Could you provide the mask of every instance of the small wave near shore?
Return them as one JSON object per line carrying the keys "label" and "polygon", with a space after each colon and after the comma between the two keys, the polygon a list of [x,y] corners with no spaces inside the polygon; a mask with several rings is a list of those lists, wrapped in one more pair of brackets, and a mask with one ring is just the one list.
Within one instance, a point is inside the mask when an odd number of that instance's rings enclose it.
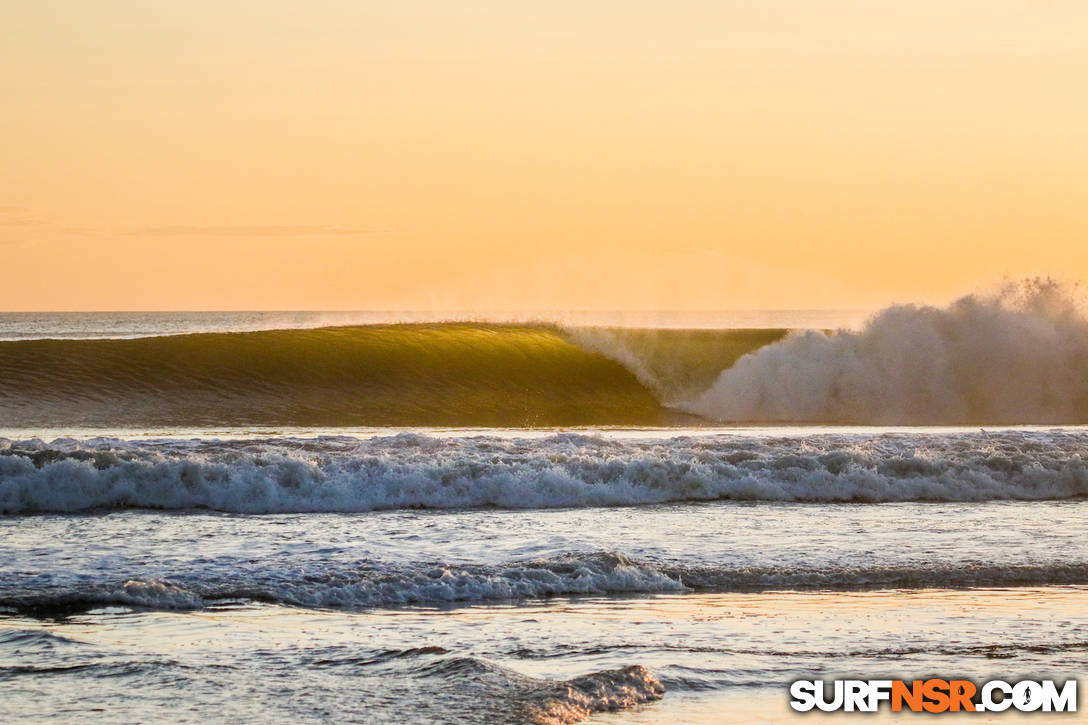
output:
{"label": "small wave near shore", "polygon": [[314,565],[295,568],[257,567],[240,563],[222,571],[180,572],[170,579],[150,578],[82,580],[43,587],[13,582],[0,587],[0,610],[49,615],[112,606],[154,610],[196,610],[231,602],[252,601],[307,608],[359,610],[363,609],[442,606],[494,602],[518,602],[555,597],[791,590],[851,591],[930,588],[1076,586],[1088,585],[1088,562],[1036,564],[944,564],[824,566],[817,568],[796,565],[769,567],[664,564],[635,559],[613,552],[586,552],[495,564],[390,564],[363,561],[345,565]]}

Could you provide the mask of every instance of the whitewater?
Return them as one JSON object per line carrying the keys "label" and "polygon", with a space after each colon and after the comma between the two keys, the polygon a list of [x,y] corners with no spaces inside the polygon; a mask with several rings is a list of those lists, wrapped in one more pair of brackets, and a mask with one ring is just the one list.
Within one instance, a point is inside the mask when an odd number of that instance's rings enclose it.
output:
{"label": "whitewater", "polygon": [[1006,285],[997,294],[964,296],[945,308],[897,304],[878,313],[858,331],[803,331],[745,356],[723,372],[709,389],[679,407],[717,420],[750,421],[807,421],[898,425],[926,424],[1083,423],[1088,417],[1088,322],[1075,289],[1044,279]]}
{"label": "whitewater", "polygon": [[1059,500],[1088,497],[1088,433],[1084,429],[944,432],[903,432],[797,435],[786,430],[758,436],[728,434],[636,438],[564,433],[531,439],[496,435],[438,436],[411,433],[365,438],[346,437],[128,441],[115,438],[0,441],[0,513],[17,514],[122,509],[202,509],[238,513],[358,512],[410,508],[472,508],[535,509],[614,506],[709,500],[820,502]]}

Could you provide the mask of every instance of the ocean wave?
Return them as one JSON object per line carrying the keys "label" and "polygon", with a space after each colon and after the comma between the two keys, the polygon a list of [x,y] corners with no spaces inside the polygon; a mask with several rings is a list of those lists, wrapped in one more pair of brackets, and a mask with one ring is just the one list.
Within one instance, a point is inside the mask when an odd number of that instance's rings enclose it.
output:
{"label": "ocean wave", "polygon": [[596,712],[624,710],[663,698],[665,689],[660,681],[644,667],[637,664],[620,669],[598,672],[557,683],[550,683],[532,691],[525,696],[526,708],[530,721],[539,725],[563,725],[579,722]]}
{"label": "ocean wave", "polygon": [[709,390],[677,406],[688,412],[723,421],[798,421],[902,425],[925,424],[1054,424],[1088,422],[1088,322],[1074,290],[1048,280],[1032,280],[1007,286],[999,294],[965,296],[946,308],[900,305],[883,310],[858,332],[801,332],[747,355],[722,372]]}
{"label": "ocean wave", "polygon": [[4,609],[34,613],[80,611],[107,606],[119,606],[155,610],[195,610],[204,608],[214,597],[207,599],[194,591],[168,581],[157,579],[130,579],[118,582],[94,582],[64,587],[50,587],[43,589],[28,589],[0,590],[0,610]]}
{"label": "ocean wave", "polygon": [[210,574],[170,579],[130,579],[122,581],[82,582],[68,586],[0,591],[0,608],[28,611],[75,610],[112,605],[165,610],[196,610],[224,600],[250,600],[310,608],[349,609],[437,605],[461,602],[514,601],[555,596],[596,595],[623,593],[687,591],[687,587],[670,573],[614,553],[568,555],[496,565],[447,565],[441,564],[385,565],[363,562],[349,568],[329,567],[299,572],[261,571],[232,571],[226,581]]}
{"label": "ocean wave", "polygon": [[1088,496],[1088,433],[1078,430],[1036,432],[1011,430],[991,433],[906,433],[780,437],[712,436],[633,441],[568,433],[534,439],[487,437],[449,438],[410,434],[364,439],[353,438],[166,441],[137,442],[112,439],[37,441],[0,441],[0,512],[7,515],[113,509],[207,509],[234,513],[353,512],[413,508],[473,508],[534,509],[633,505],[685,501],[871,502],[926,501],[1055,500]]}
{"label": "ocean wave", "polygon": [[114,606],[159,610],[196,610],[227,602],[252,601],[319,609],[362,609],[439,606],[486,602],[516,602],[553,597],[710,592],[753,592],[777,590],[828,590],[855,591],[881,589],[982,588],[1070,585],[1088,585],[1088,563],[1000,565],[945,565],[785,567],[693,566],[636,560],[614,552],[579,552],[552,557],[495,564],[381,564],[360,561],[356,564],[290,569],[240,569],[226,573],[180,574],[174,578],[89,581],[45,588],[7,586],[0,588],[0,609],[47,614]]}
{"label": "ocean wave", "polygon": [[[565,330],[552,325],[490,325],[479,323],[433,323],[193,334],[121,340],[29,340],[0,342],[0,419],[7,427],[72,426],[98,427],[238,425],[342,426],[508,426],[659,425],[684,416],[663,406],[656,393],[702,390],[738,356],[783,335],[785,331]],[[641,361],[634,372],[623,365],[626,351],[637,350]]]}
{"label": "ocean wave", "polygon": [[634,665],[591,673],[567,680],[552,680],[527,676],[514,670],[483,658],[468,656],[455,656],[438,660],[415,670],[415,676],[440,678],[449,682],[465,681],[469,683],[478,701],[492,703],[505,712],[490,712],[484,720],[491,722],[520,722],[538,725],[569,725],[582,721],[597,712],[622,710],[661,699],[666,690],[657,678],[643,666]]}

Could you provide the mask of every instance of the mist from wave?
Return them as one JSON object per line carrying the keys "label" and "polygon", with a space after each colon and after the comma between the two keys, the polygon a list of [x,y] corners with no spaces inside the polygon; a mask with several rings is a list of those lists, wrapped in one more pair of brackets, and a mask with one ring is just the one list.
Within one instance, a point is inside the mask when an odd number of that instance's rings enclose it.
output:
{"label": "mist from wave", "polygon": [[877,314],[860,331],[802,331],[744,356],[720,374],[708,391],[676,406],[683,410],[720,421],[805,422],[914,425],[1077,423],[1088,420],[1088,322],[1075,287],[1038,279],[1009,284],[993,295],[968,295],[943,308],[909,305],[894,305]]}

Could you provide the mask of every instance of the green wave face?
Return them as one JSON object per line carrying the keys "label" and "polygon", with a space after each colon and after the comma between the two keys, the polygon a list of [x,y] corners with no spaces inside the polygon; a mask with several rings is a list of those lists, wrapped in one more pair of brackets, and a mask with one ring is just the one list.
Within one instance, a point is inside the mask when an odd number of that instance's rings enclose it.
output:
{"label": "green wave face", "polygon": [[[0,426],[86,426],[292,425],[305,426],[496,426],[659,425],[675,421],[644,372],[631,370],[620,363],[635,345],[651,351],[648,367],[662,370],[679,362],[667,360],[670,334],[679,343],[685,333],[669,331],[563,331],[551,326],[496,326],[480,324],[416,324],[181,335],[125,340],[32,340],[0,343]],[[610,349],[603,343],[580,347],[575,341],[587,336],[620,342]],[[698,355],[693,370],[719,365]],[[704,372],[690,374],[706,385],[714,379]],[[675,352],[691,356],[690,344]]]}

